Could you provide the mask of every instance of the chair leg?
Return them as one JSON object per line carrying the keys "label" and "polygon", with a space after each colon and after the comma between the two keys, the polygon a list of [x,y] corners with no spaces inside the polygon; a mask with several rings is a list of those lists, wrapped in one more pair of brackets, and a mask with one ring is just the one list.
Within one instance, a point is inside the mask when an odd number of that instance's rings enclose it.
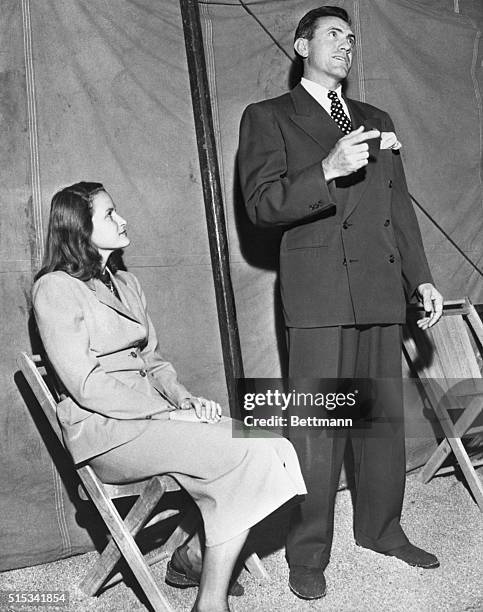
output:
{"label": "chair leg", "polygon": [[451,448],[446,438],[438,446],[426,462],[420,474],[420,481],[426,484],[433,478],[445,460],[451,452]]}
{"label": "chair leg", "polygon": [[[441,404],[437,402],[433,404],[433,408],[438,418],[447,440],[456,458],[479,507],[483,513],[483,486],[471,463],[471,461],[464,447],[460,437],[456,436],[457,431],[449,416],[446,406],[447,398],[442,398]],[[481,411],[481,406],[479,406],[479,411]]]}
{"label": "chair leg", "polygon": [[[186,514],[178,526],[170,537],[160,550],[149,562],[150,564],[159,561],[167,555],[171,556],[175,549],[190,537],[196,530],[199,523],[198,513],[195,509],[191,509]],[[262,562],[256,553],[252,553],[244,562],[246,569],[255,577],[264,580],[270,580],[270,576],[264,566]]]}
{"label": "chair leg", "polygon": [[[114,539],[110,540],[100,555],[95,564],[81,582],[78,587],[88,595],[94,595],[101,587],[112,570],[121,557],[120,551]],[[159,501],[164,492],[164,488],[157,480],[153,479],[146,486],[142,494],[137,500],[124,520],[124,525],[134,538],[141,529],[146,518],[152,511]]]}
{"label": "chair leg", "polygon": [[[97,480],[89,479],[85,483],[90,495],[109,529],[117,545],[144,592],[155,612],[174,612],[166,597],[162,594],[157,585],[142,554],[136,544],[133,537],[126,527],[113,503],[105,494]],[[149,482],[148,487],[157,480]],[[159,484],[153,484],[155,489]],[[144,501],[139,505],[144,506]]]}
{"label": "chair leg", "polygon": [[[451,448],[446,438],[439,445],[427,461],[421,473],[420,480],[426,484],[435,474],[451,452]],[[454,437],[461,438],[466,432],[478,416],[482,410],[481,399],[474,401],[465,409],[463,413],[454,425]]]}
{"label": "chair leg", "polygon": [[264,566],[262,562],[256,553],[253,553],[246,559],[244,564],[246,568],[253,576],[263,580],[270,580],[270,576]]}
{"label": "chair leg", "polygon": [[472,493],[473,493],[476,502],[481,512],[483,512],[483,485],[471,462],[471,461],[460,439],[453,439],[449,438],[449,443],[453,452],[455,455]]}

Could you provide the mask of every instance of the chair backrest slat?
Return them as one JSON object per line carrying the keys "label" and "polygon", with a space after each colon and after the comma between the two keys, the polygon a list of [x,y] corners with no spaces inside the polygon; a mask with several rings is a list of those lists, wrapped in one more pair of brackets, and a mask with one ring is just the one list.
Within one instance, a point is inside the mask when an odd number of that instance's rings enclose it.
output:
{"label": "chair backrest slat", "polygon": [[18,358],[17,362],[28,383],[52,428],[63,446],[63,440],[61,430],[57,420],[56,409],[57,404],[53,396],[42,375],[42,371],[46,371],[42,363],[40,356],[36,355],[31,357],[23,351]]}
{"label": "chair backrest slat", "polygon": [[441,327],[438,323],[432,332],[433,341],[437,352],[443,365],[443,372],[447,378],[478,378],[481,376],[474,351],[470,339],[468,326],[462,315],[457,317],[443,317],[441,321]]}
{"label": "chair backrest slat", "polygon": [[414,317],[409,317],[407,326],[411,336],[404,340],[404,351],[409,362],[420,378],[429,379],[443,391],[447,392],[459,380],[468,380],[481,379],[482,376],[475,349],[480,350],[483,339],[483,326],[470,300],[466,299],[455,301],[444,305],[443,316],[436,326],[425,331],[419,330]]}

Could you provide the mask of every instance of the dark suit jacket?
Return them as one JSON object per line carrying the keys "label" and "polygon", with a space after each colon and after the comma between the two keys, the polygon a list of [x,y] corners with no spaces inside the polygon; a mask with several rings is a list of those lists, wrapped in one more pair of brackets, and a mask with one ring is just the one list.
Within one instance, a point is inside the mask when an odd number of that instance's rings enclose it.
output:
{"label": "dark suit jacket", "polygon": [[[358,172],[327,184],[320,164],[343,134],[327,113],[300,84],[290,92],[279,97],[250,105],[243,114],[240,131],[239,164],[240,179],[249,217],[255,224],[285,227],[280,253],[280,282],[286,326],[311,327],[353,324],[391,324],[404,322],[406,302],[421,282],[432,282],[416,217],[408,193],[400,155],[392,150],[380,150],[380,139],[370,140],[370,163]],[[361,125],[383,131],[395,131],[388,114],[368,104],[347,99],[354,130]]]}

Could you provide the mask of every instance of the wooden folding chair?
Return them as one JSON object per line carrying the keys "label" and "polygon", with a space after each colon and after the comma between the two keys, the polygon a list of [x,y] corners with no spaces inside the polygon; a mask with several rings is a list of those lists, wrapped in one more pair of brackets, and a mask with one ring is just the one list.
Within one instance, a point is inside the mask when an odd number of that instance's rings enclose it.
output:
{"label": "wooden folding chair", "polygon": [[[421,480],[426,483],[439,471],[455,468],[453,467],[440,469],[443,463],[452,452],[482,513],[483,511],[483,485],[474,468],[483,464],[482,460],[472,462],[462,441],[463,436],[468,441],[478,441],[478,436],[483,430],[483,426],[473,425],[483,410],[483,380],[478,360],[483,354],[483,325],[474,307],[468,298],[445,302],[441,320],[433,327],[425,331],[418,328],[416,321],[423,316],[423,308],[409,308],[407,329],[409,333],[404,340],[403,351],[411,369],[417,372],[427,399],[438,420],[445,438],[427,461],[421,473]],[[455,422],[449,414],[456,411],[460,414]]]}
{"label": "wooden folding chair", "polygon": [[[93,501],[112,537],[93,567],[79,584],[79,588],[88,595],[95,595],[102,586],[107,587],[123,579],[120,573],[116,574],[106,582],[122,555],[126,561],[155,612],[173,612],[171,605],[156,583],[148,566],[153,564],[167,557],[193,533],[196,527],[195,512],[189,512],[166,542],[155,555],[147,559],[142,554],[134,539],[143,527],[149,527],[177,514],[177,510],[169,509],[157,514],[147,522],[155,507],[166,492],[179,491],[180,487],[174,479],[168,475],[155,476],[145,480],[126,484],[106,484],[100,481],[91,466],[86,465],[75,468],[81,480],[79,491],[81,499]],[[53,382],[54,376],[50,375],[40,356],[30,356],[22,352],[17,360],[18,364],[58,439],[63,444],[62,434],[56,416],[56,407],[60,397]],[[245,565],[250,572],[260,578],[269,579],[268,574],[258,556],[254,553],[245,561]],[[123,520],[112,500],[132,496],[139,497]]]}

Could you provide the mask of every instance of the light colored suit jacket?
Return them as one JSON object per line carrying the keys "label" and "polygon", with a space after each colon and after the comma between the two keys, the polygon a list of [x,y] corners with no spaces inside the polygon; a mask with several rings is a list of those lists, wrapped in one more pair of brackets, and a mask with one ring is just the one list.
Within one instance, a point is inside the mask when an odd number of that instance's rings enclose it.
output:
{"label": "light colored suit jacket", "polygon": [[145,296],[135,275],[120,271],[112,278],[122,301],[117,299],[102,282],[96,279],[86,282],[80,281],[61,271],[45,274],[33,286],[33,305],[38,328],[48,357],[66,390],[66,398],[59,403],[57,415],[62,428],[65,443],[76,464],[125,443],[141,434],[149,424],[149,419],[168,419],[168,412],[191,394],[179,383],[173,366],[161,357],[155,330],[147,312]]}

